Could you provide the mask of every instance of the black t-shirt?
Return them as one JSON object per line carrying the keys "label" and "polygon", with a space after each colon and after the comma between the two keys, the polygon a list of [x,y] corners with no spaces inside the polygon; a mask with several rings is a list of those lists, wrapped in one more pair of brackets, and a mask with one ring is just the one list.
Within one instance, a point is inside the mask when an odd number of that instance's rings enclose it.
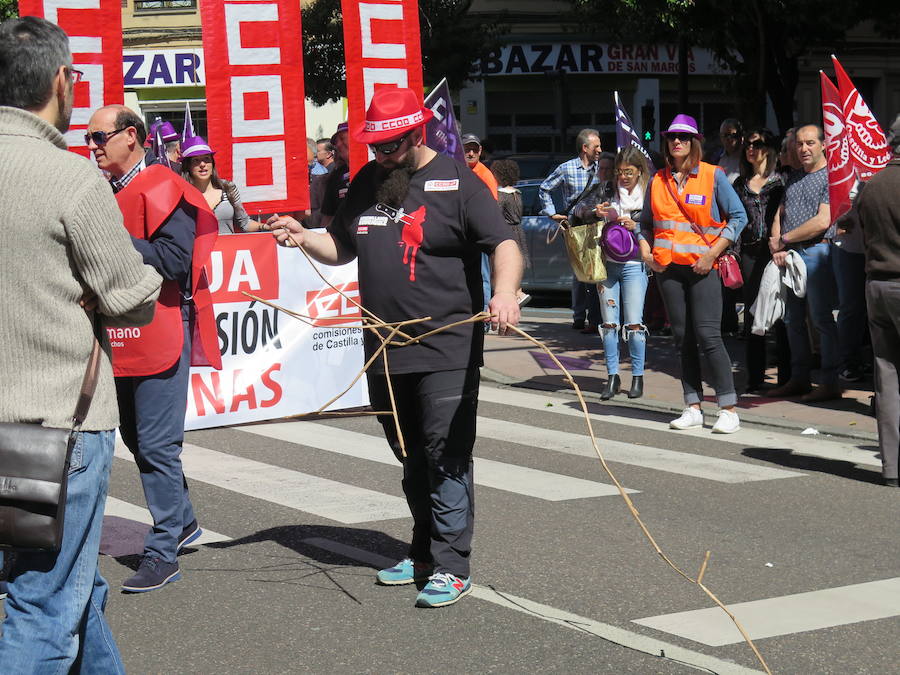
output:
{"label": "black t-shirt", "polygon": [[320,212],[321,216],[335,216],[340,205],[345,197],[349,183],[349,170],[346,165],[337,162],[330,173],[325,176],[326,183],[324,189],[324,193],[321,204]]}
{"label": "black t-shirt", "polygon": [[[429,321],[404,327],[405,333],[415,336],[474,315],[484,307],[480,265],[482,252],[489,253],[502,241],[513,238],[495,200],[483,182],[465,166],[439,154],[412,176],[408,192],[399,211],[376,202],[376,163],[370,161],[353,179],[343,204],[328,229],[341,245],[358,256],[361,303],[385,322],[430,317]],[[389,349],[389,368],[392,373],[427,372],[465,368],[482,364],[483,332],[481,323],[468,323],[449,329],[409,346]],[[367,356],[372,354],[381,343],[369,330],[364,331]],[[381,358],[371,365],[374,372],[384,372]]]}

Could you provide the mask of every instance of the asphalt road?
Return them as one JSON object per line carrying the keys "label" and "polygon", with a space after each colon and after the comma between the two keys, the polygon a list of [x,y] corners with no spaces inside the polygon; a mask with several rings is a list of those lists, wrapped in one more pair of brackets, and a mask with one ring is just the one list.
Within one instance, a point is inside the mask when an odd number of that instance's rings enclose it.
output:
{"label": "asphalt road", "polygon": [[[414,608],[415,587],[379,587],[372,582],[377,566],[404,556],[410,524],[400,490],[400,472],[371,416],[312,422],[275,423],[188,433],[184,458],[195,507],[212,540],[180,556],[183,579],[156,592],[124,596],[117,591],[141,547],[143,499],[135,465],[123,457],[115,460],[104,540],[101,570],[113,587],[107,611],[129,673],[538,673],[629,673],[752,672],[762,667],[720,610],[684,616],[668,615],[715,607],[700,589],[667,567],[648,543],[598,461],[571,399],[483,385],[476,456],[477,506],[472,595],[440,611]],[[841,478],[833,469],[845,456],[878,473],[874,449],[749,428],[724,439],[704,431],[670,432],[660,416],[636,410],[615,416],[597,407],[593,426],[613,468],[663,552],[695,578],[707,549],[712,555],[703,582],[742,617],[773,673],[896,673],[900,606],[898,492],[874,483]]]}

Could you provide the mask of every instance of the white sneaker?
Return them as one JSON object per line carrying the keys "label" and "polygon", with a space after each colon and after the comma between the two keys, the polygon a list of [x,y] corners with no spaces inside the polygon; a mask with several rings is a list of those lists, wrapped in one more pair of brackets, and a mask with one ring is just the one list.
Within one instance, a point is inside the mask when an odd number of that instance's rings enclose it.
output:
{"label": "white sneaker", "polygon": [[740,428],[740,422],[737,413],[725,409],[718,411],[718,418],[712,429],[713,433],[729,434],[738,431]]}
{"label": "white sneaker", "polygon": [[703,424],[703,416],[701,410],[690,406],[685,408],[680,417],[674,420],[669,423],[670,428],[684,430],[698,428],[702,428]]}

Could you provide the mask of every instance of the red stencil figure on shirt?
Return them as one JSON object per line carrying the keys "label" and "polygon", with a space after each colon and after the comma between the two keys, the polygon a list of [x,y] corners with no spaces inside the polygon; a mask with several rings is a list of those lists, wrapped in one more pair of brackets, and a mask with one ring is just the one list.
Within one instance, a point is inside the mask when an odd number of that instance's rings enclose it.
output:
{"label": "red stencil figure on shirt", "polygon": [[417,252],[421,245],[424,237],[423,224],[426,218],[427,212],[425,205],[420,207],[410,214],[406,214],[402,208],[397,210],[380,203],[376,205],[376,210],[387,215],[396,223],[404,223],[401,233],[401,240],[397,244],[404,247],[403,256],[403,264],[410,265],[410,281],[415,281],[415,260]]}

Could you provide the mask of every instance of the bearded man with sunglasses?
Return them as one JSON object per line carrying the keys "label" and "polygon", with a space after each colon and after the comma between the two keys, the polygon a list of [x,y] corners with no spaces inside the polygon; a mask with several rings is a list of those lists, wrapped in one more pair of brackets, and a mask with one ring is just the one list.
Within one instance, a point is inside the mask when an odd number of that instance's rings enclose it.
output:
{"label": "bearded man with sunglasses", "polygon": [[[63,537],[58,551],[22,551],[0,554],[0,567],[9,571],[0,653],[0,671],[5,673],[85,672],[117,674],[125,671],[104,614],[109,587],[98,571],[98,553],[118,415],[106,326],[147,324],[151,319],[162,278],[142,261],[122,226],[122,217],[106,183],[91,162],[69,151],[63,135],[69,127],[74,86],[81,74],[73,68],[68,38],[58,26],[40,18],[27,16],[0,23],[0,254],[0,317],[5,347],[0,353],[3,386],[0,390],[0,422],[36,424],[59,429],[70,428],[95,339],[102,343],[95,391],[87,414],[73,440],[66,483]],[[15,476],[18,461],[0,464],[0,476]]]}
{"label": "bearded man with sunglasses", "polygon": [[127,107],[116,105],[101,108],[92,115],[85,138],[100,168],[111,175],[111,185],[134,246],[147,264],[157,270],[164,280],[153,323],[139,331],[124,331],[111,340],[120,416],[120,434],[135,458],[154,525],[146,537],[144,553],[136,573],[122,583],[122,591],[133,593],[152,591],[180,578],[176,554],[202,534],[194,513],[180,459],[183,440],[190,365],[222,367],[210,293],[203,269],[218,235],[218,222],[200,191],[161,164],[146,159],[143,147],[146,136],[143,120]]}
{"label": "bearded man with sunglasses", "polygon": [[[272,218],[268,224],[281,244],[293,239],[321,263],[342,264],[358,257],[361,303],[383,321],[392,322],[431,317],[426,321],[402,328],[412,338],[468,318],[482,311],[481,252],[492,256],[494,294],[489,303],[491,322],[501,335],[520,318],[516,294],[522,271],[522,257],[496,202],[486,186],[466,167],[424,145],[424,126],[433,115],[411,89],[385,88],[374,93],[364,124],[351,135],[371,147],[376,158],[361,169],[351,183],[345,201],[323,235],[305,230],[292,218]],[[462,323],[407,346],[388,346],[387,365],[378,357],[368,372],[370,400],[375,411],[391,411],[388,380],[394,394],[403,446],[391,414],[378,416],[390,446],[403,465],[403,488],[414,520],[410,552],[404,560],[376,574],[378,584],[403,585],[428,581],[415,600],[419,607],[439,607],[452,604],[471,591],[470,562],[474,515],[472,463],[483,333],[479,322]],[[365,330],[365,354],[374,355],[382,342]]]}

